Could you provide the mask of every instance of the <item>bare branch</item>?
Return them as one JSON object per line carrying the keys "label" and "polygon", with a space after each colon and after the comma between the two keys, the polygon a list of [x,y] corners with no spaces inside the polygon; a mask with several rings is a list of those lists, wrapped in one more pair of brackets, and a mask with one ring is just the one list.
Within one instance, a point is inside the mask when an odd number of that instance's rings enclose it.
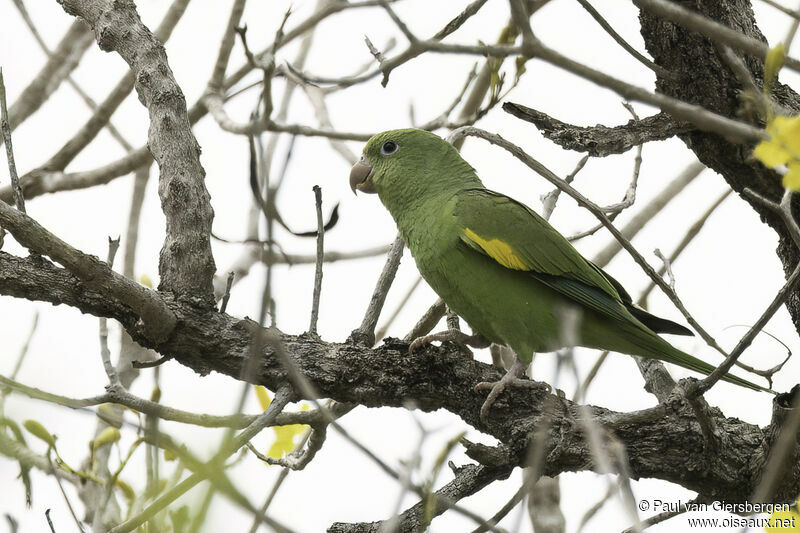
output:
{"label": "bare branch", "polygon": [[99,38],[98,44],[105,50],[116,50],[129,64],[136,77],[136,87],[142,100],[150,113],[149,147],[160,168],[159,191],[166,220],[167,232],[160,260],[160,287],[184,298],[191,298],[204,305],[214,306],[212,279],[215,269],[210,246],[210,233],[213,213],[204,181],[205,173],[199,161],[199,147],[192,133],[186,110],[184,97],[169,68],[163,46],[141,22],[132,2],[118,2],[110,6],[97,1],[60,0],[67,13],[80,16],[92,26]]}
{"label": "bare branch", "polygon": [[324,224],[322,212],[322,204],[321,189],[317,184],[313,188],[315,199],[317,222],[317,238],[316,261],[314,283],[311,316],[309,330],[309,334],[316,335],[320,301],[323,272],[324,246]]}
{"label": "bare branch", "polygon": [[615,42],[638,61],[661,77],[670,78],[675,78],[673,74],[662,67],[654,63],[648,58],[639,52],[623,39],[624,38],[615,31],[609,22],[605,20],[599,12],[586,0],[577,0],[580,4]]}
{"label": "bare branch", "polygon": [[81,21],[74,21],[48,58],[48,60],[34,79],[22,92],[18,98],[9,109],[9,122],[12,130],[22,123],[36,111],[50,96],[58,88],[60,84],[77,66],[84,53],[93,42],[93,36],[89,28]]}
{"label": "bare branch", "polygon": [[587,152],[590,156],[599,157],[622,153],[638,145],[648,142],[663,140],[690,131],[692,125],[676,122],[668,113],[661,113],[639,120],[633,119],[624,125],[614,127],[598,126],[586,127],[567,124],[541,112],[516,103],[506,102],[503,106],[503,110],[521,119],[534,124],[545,137],[566,149],[581,152]]}
{"label": "bare branch", "polygon": [[48,256],[66,267],[88,287],[118,299],[137,313],[143,322],[144,333],[157,343],[167,339],[177,319],[158,294],[114,272],[95,257],[87,255],[69,245],[48,231],[28,216],[0,201],[0,224],[10,232],[18,242],[34,252]]}
{"label": "bare branch", "polygon": [[380,275],[360,327],[351,333],[350,338],[355,342],[370,346],[375,345],[375,329],[386,297],[395,277],[405,246],[402,236],[398,233],[387,256],[386,263]]}
{"label": "bare branch", "polygon": [[[134,87],[135,72],[131,70],[127,72],[117,83],[103,102],[96,107],[93,114],[89,119],[51,158],[37,169],[22,176],[25,183],[40,172],[62,171],[97,135],[109,121],[113,113],[132,91]],[[182,17],[188,4],[189,0],[174,0],[156,31],[156,36],[162,43],[167,42],[175,27]]]}
{"label": "bare branch", "polygon": [[6,95],[5,86],[2,68],[0,68],[0,128],[2,131],[2,137],[5,144],[10,178],[14,201],[16,207],[20,212],[25,213],[25,203],[23,193],[20,185],[14,158],[8,112],[6,100]]}
{"label": "bare branch", "polygon": [[[539,390],[512,390],[493,406],[493,416],[485,423],[478,418],[484,395],[472,392],[475,382],[499,380],[502,372],[493,366],[464,358],[456,347],[430,347],[415,356],[407,357],[407,344],[393,342],[373,350],[358,345],[329,343],[304,336],[280,335],[285,354],[278,356],[272,343],[264,346],[257,382],[277,390],[289,377],[282,361],[289,359],[316,390],[315,396],[332,398],[339,402],[400,407],[411,396],[425,412],[445,408],[476,428],[498,438],[513,450],[525,450],[527,435],[545,417],[552,417],[551,438],[557,439],[541,471],[550,477],[561,472],[592,468],[591,454],[572,419],[574,404]],[[595,407],[591,409],[600,426],[609,427],[629,451],[632,478],[653,477],[675,482],[697,492],[730,501],[745,500],[755,487],[745,480],[756,478],[744,473],[758,468],[757,458],[770,452],[761,429],[735,419],[728,419],[712,411],[721,441],[717,449],[701,454],[673,454],[676,448],[704,440],[699,426],[685,422],[695,417],[689,404],[678,395],[665,404],[641,412],[619,413]],[[181,318],[170,338],[157,349],[203,374],[213,370],[234,376],[241,375],[251,337],[251,323],[174,300],[168,303]],[[27,297],[55,300],[120,321],[144,346],[155,346],[135,330],[136,318],[108,298],[99,297],[91,289],[75,290],[76,279],[61,269],[42,269],[30,259],[15,259],[0,252],[0,294],[19,294],[29,289],[29,272],[39,270],[38,292]],[[800,477],[781,480],[780,494],[793,499],[800,490]],[[525,462],[524,453],[515,460]]]}
{"label": "bare branch", "polygon": [[[627,239],[632,240],[644,226],[668,204],[706,168],[700,161],[695,161],[689,165],[677,176],[657,195],[651,201],[632,217],[628,223],[619,230]],[[593,260],[598,266],[604,267],[623,249],[619,241],[614,240],[598,253]]]}

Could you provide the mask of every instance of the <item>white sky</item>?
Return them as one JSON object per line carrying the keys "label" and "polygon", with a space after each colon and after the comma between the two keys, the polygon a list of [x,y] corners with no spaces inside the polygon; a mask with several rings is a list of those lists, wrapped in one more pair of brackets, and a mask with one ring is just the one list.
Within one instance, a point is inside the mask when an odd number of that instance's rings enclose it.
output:
{"label": "white sky", "polygon": [[[729,349],[746,329],[725,327],[754,323],[784,281],[775,252],[776,237],[741,199],[730,197],[673,268],[679,295],[700,323]],[[9,375],[35,312],[41,312],[39,328],[18,379],[28,385],[76,398],[102,393],[106,379],[98,354],[97,319],[63,306],[57,307],[0,297],[0,374]],[[305,471],[292,473],[270,509],[274,517],[299,531],[320,531],[335,521],[372,521],[390,517],[400,487],[332,431],[324,448]],[[349,166],[320,138],[297,138],[279,204],[283,218],[295,229],[314,227],[313,184],[322,186],[326,212],[341,201],[341,221],[325,238],[326,250],[352,250],[392,242],[395,224],[375,196],[352,196],[347,181]],[[333,124],[341,130],[371,132],[409,126],[409,104],[421,123],[441,113],[461,86],[476,57],[426,55],[395,70],[386,89],[378,78],[328,98]],[[28,203],[28,213],[70,244],[104,258],[107,237],[124,233],[132,181],[129,175],[103,187],[36,198]],[[651,89],[654,76],[617,46],[576,3],[563,0],[552,2],[532,19],[534,32],[550,47],[632,83]],[[508,98],[571,123],[617,125],[630,119],[619,96],[541,62],[531,61],[522,82]],[[208,116],[195,127],[215,211],[214,232],[233,239],[242,238],[249,197],[245,138],[224,134]],[[379,46],[394,36],[403,48],[405,41],[381,9],[350,11],[329,18],[317,29],[306,70],[326,77],[346,75],[370,59],[363,35]],[[205,89],[229,10],[229,2],[194,0],[167,46],[170,64],[191,106]],[[319,330],[325,340],[342,341],[360,322],[384,259],[376,258],[325,266]],[[87,117],[87,109],[67,84],[14,133],[15,154],[20,175],[45,162]],[[695,219],[725,190],[726,183],[712,171],[705,171],[633,241],[655,267],[655,247],[669,253]],[[361,409],[342,418],[342,426],[394,467],[414,454],[419,436],[413,419],[404,409]],[[241,391],[241,383],[216,374],[201,378],[173,361],[161,367],[162,403],[197,412],[230,414]],[[34,474],[34,507],[26,511],[16,463],[0,459],[0,513],[12,513],[24,531],[41,531],[47,507],[60,533],[75,529],[53,479]],[[539,196],[551,187],[500,149],[469,138],[462,152],[490,188],[502,191],[540,210]],[[58,436],[59,450],[69,463],[77,466],[85,457],[95,418],[13,395],[7,399],[5,415],[15,420],[37,419]],[[10,0],[0,2],[0,59],[12,103],[45,61]],[[588,402],[626,412],[654,405],[631,358],[613,354],[590,387]],[[636,207],[617,218],[620,226],[694,159],[678,139],[645,146]],[[274,269],[278,324],[284,332],[297,334],[307,329],[314,265]],[[580,158],[543,139],[533,127],[497,108],[478,124],[522,146],[555,172],[565,176]],[[627,188],[633,165],[633,153],[589,161],[574,185],[601,205],[619,201]],[[157,260],[164,232],[153,173],[144,207],[136,273],[157,279]],[[762,425],[769,422],[771,397],[720,383],[706,397],[728,415]],[[100,52],[94,44],[73,76],[98,102],[128,68],[117,55]],[[604,493],[606,480],[590,473],[561,475],[562,505],[569,531],[574,531],[584,511]],[[394,8],[419,37],[438,31],[461,7],[462,2],[405,0]],[[492,0],[449,40],[458,43],[492,42],[508,19],[507,1]],[[260,50],[270,42],[289,2],[250,2],[244,16],[252,48]],[[230,472],[235,483],[257,505],[263,500],[279,471],[250,457]],[[422,447],[424,476],[444,443],[466,427],[455,415],[439,412],[416,415],[433,432]],[[55,46],[72,20],[55,1],[26,3],[50,48]],[[485,517],[493,515],[518,488],[519,470],[461,503]],[[228,313],[257,317],[265,269],[257,267],[233,291]],[[604,15],[634,47],[645,51],[638,29],[638,11],[628,2],[596,2]],[[134,95],[114,114],[113,123],[137,147],[146,139],[147,113]],[[92,169],[124,154],[105,130],[67,169]],[[247,531],[250,517],[222,499],[216,499],[205,531]],[[551,221],[565,235],[594,226],[594,219],[563,195]],[[213,452],[221,433],[164,422],[162,427],[200,454]],[[436,297],[423,283],[388,333],[401,338]],[[689,500],[692,492],[654,479],[632,483],[637,499]],[[635,295],[648,280],[630,258],[621,253],[607,269]],[[779,345],[762,335],[742,359],[760,368],[774,365],[785,353]],[[756,1],[757,18],[771,45],[784,38],[790,20]],[[589,526],[620,531],[631,524],[619,500],[614,498],[593,519]],[[407,252],[385,307],[386,317],[418,276]],[[786,311],[782,309],[766,328],[796,352],[800,346]],[[145,25],[155,29],[169,2],[142,0],[138,4]],[[306,97],[297,92],[288,122],[317,125]],[[461,531],[475,526],[452,512],[435,520],[431,531]],[[220,275],[240,253],[240,246],[212,242]],[[698,339],[675,338],[675,344],[713,363],[720,357]],[[289,253],[314,253],[314,240],[293,238],[279,230],[279,240]],[[144,487],[141,450],[122,477],[140,491]],[[800,364],[793,359],[774,380],[777,391],[794,385]],[[245,120],[257,95],[252,91],[227,107],[235,118]],[[675,320],[681,317],[664,296],[653,293],[650,309]],[[610,241],[603,231],[577,245],[589,257]],[[288,29],[312,12],[314,1],[296,0]],[[533,369],[537,377],[551,382],[554,357],[541,356]],[[147,398],[152,388],[152,371],[144,371],[132,391]],[[579,352],[579,370],[584,376],[597,356],[588,350]],[[671,531],[689,526],[679,517],[651,531]],[[273,171],[281,168],[289,136],[282,136]],[[236,42],[229,73],[244,62],[242,50]],[[562,375],[556,386],[572,395],[575,383]],[[269,429],[253,441],[265,450],[273,436]],[[292,60],[298,41],[280,52],[279,61]],[[8,183],[4,149],[0,161],[0,186]],[[468,438],[489,443],[493,440],[470,429]],[[24,253],[7,237],[5,252]],[[501,525],[511,529],[519,513],[513,512]],[[671,366],[674,377],[687,377],[689,372]],[[203,491],[196,489],[180,502],[195,500]],[[655,111],[636,104],[640,117]],[[252,394],[247,409],[254,413],[258,406]],[[44,446],[30,438],[32,449],[44,452]],[[782,81],[795,83],[797,78],[782,72]],[[134,437],[128,430],[123,441],[124,450]],[[469,460],[458,452],[452,458],[458,464]],[[442,471],[441,484],[453,478],[449,471]],[[112,326],[112,346],[116,352],[116,326]],[[361,143],[349,143],[354,152],[361,152]]]}

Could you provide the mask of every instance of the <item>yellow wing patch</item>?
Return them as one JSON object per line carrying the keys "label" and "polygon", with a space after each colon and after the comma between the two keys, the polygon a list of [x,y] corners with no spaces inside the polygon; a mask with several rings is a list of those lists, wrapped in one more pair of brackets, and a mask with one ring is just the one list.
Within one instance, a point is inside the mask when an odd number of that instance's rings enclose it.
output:
{"label": "yellow wing patch", "polygon": [[465,228],[465,235],[474,242],[488,255],[504,267],[516,270],[529,270],[529,266],[517,255],[509,244],[497,238],[487,240],[481,237],[469,228]]}

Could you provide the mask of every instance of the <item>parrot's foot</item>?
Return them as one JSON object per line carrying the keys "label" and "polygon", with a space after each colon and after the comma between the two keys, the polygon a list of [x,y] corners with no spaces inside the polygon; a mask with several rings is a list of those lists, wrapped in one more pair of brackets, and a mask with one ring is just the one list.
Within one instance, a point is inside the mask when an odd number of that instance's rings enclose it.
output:
{"label": "parrot's foot", "polygon": [[542,382],[537,382],[530,379],[522,379],[527,369],[528,364],[524,364],[517,359],[512,366],[500,380],[495,382],[483,382],[476,384],[473,391],[477,392],[489,390],[490,391],[480,410],[480,419],[486,424],[490,408],[501,394],[509,387],[520,387],[538,389],[545,389],[549,392],[552,388],[549,384]]}
{"label": "parrot's foot", "polygon": [[468,335],[456,329],[451,329],[442,332],[417,338],[409,345],[409,354],[413,354],[417,350],[435,341],[444,342],[453,342],[468,352],[467,346],[478,348],[487,348],[491,343],[480,334]]}

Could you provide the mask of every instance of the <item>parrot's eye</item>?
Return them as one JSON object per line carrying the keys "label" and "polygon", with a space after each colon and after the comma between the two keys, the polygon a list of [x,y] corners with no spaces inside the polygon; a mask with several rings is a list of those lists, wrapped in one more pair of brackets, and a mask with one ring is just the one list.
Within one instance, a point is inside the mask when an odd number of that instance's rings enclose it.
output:
{"label": "parrot's eye", "polygon": [[380,151],[382,155],[390,155],[397,151],[399,147],[395,142],[391,141],[386,141],[382,146]]}

